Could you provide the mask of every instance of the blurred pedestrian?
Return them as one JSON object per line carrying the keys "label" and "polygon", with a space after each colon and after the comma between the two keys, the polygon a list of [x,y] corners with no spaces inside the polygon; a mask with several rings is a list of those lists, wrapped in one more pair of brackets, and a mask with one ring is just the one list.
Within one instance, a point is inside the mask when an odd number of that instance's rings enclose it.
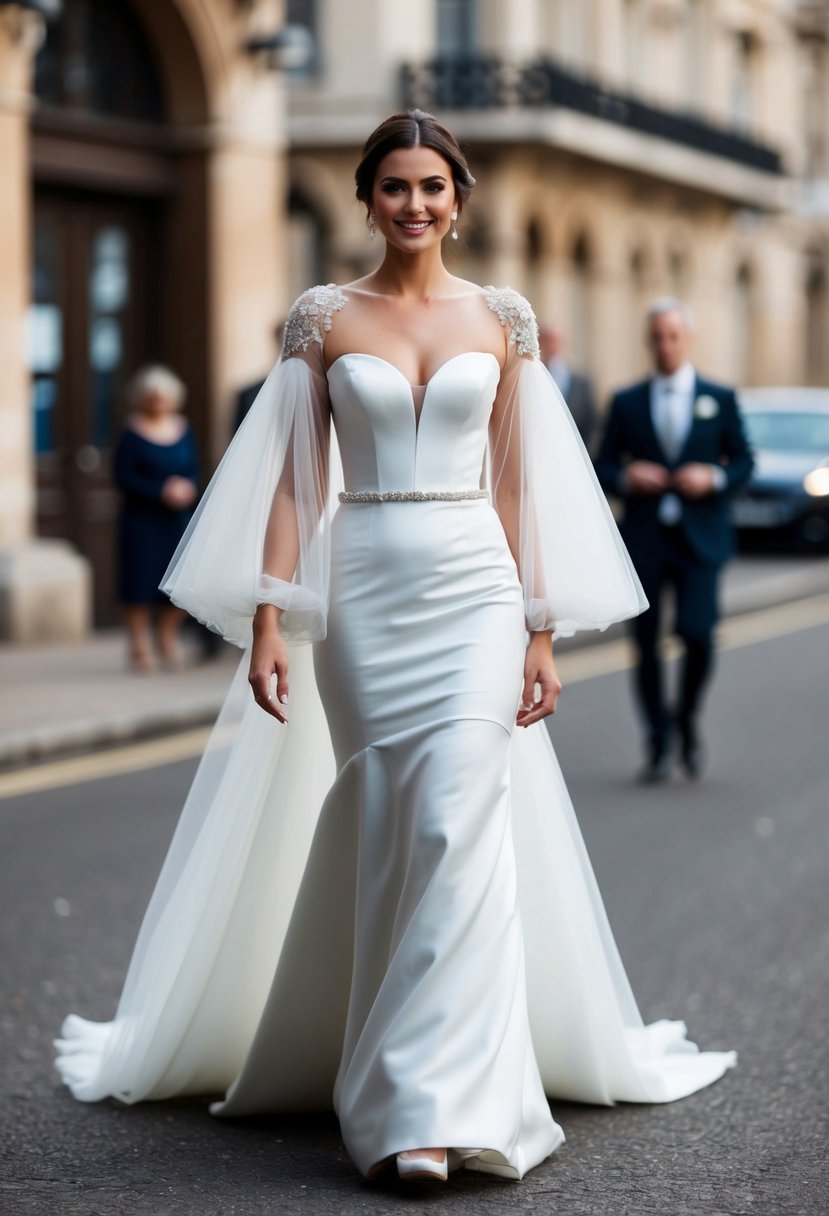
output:
{"label": "blurred pedestrian", "polygon": [[114,478],[123,495],[119,516],[118,591],[129,636],[131,668],[142,673],[155,668],[152,627],[154,611],[156,616],[155,643],[164,665],[174,669],[182,664],[178,633],[185,615],[157,588],[190,518],[197,494],[198,466],[196,445],[190,424],[180,412],[186,393],[184,384],[167,368],[153,364],[136,372],[126,389],[128,416],[114,456]]}
{"label": "blurred pedestrian", "polygon": [[[697,720],[703,690],[713,665],[713,630],[718,614],[718,581],[721,568],[734,549],[729,507],[730,493],[748,479],[754,466],[734,391],[700,377],[689,359],[693,336],[693,319],[687,307],[675,298],[658,300],[647,313],[646,333],[654,365],[653,376],[614,395],[594,465],[605,491],[621,497],[625,505],[621,531],[651,606],[630,625],[639,651],[634,688],[648,731],[647,760],[641,775],[645,782],[661,781],[669,775],[673,731],[678,730],[681,760],[689,778],[699,776],[703,762]],[[678,700],[672,714],[666,708],[663,673],[658,651],[662,591],[669,584],[676,595],[674,629],[685,645]]]}
{"label": "blurred pedestrian", "polygon": [[598,416],[593,386],[589,377],[573,370],[565,357],[566,338],[562,329],[546,322],[539,327],[539,340],[541,359],[553,377],[572,415],[585,446],[589,449],[593,438]]}
{"label": "blurred pedestrian", "polygon": [[[243,421],[264,384],[264,379],[260,379],[243,387],[237,394],[233,429],[235,433]],[[284,327],[284,321],[280,321],[274,328],[274,339],[276,348],[275,359],[281,349]]]}

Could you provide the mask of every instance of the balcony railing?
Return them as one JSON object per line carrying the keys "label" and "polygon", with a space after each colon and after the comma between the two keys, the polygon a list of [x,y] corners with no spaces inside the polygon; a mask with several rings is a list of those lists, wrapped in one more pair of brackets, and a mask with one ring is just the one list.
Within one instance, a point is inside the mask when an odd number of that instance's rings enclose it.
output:
{"label": "balcony railing", "polygon": [[401,90],[404,107],[431,110],[471,110],[517,108],[541,109],[563,107],[645,134],[655,136],[770,173],[782,173],[781,155],[774,148],[689,114],[679,113],[648,104],[625,93],[604,87],[598,81],[572,71],[547,58],[523,65],[509,63],[494,55],[438,57],[423,64],[403,64],[401,71]]}

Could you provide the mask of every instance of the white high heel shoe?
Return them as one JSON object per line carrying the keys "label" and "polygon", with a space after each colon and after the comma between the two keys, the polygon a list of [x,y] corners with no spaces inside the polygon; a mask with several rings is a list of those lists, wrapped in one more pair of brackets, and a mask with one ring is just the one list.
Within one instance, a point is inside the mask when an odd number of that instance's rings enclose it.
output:
{"label": "white high heel shoe", "polygon": [[419,1156],[405,1156],[401,1153],[396,1154],[396,1159],[398,1174],[401,1179],[412,1180],[425,1180],[446,1181],[448,1176],[448,1155],[444,1150],[443,1161],[436,1161],[429,1157]]}

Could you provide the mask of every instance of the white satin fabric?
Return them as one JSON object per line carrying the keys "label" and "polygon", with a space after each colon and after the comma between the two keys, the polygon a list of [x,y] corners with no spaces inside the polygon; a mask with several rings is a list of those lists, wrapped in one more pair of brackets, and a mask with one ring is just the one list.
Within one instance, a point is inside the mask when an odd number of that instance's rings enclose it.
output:
{"label": "white satin fabric", "polygon": [[[184,1094],[225,1092],[209,1109],[219,1116],[336,1108],[347,1148],[361,1172],[399,1149],[446,1144],[466,1167],[519,1178],[563,1141],[546,1097],[596,1102],[673,1100],[712,1082],[736,1061],[733,1052],[699,1053],[680,1022],[641,1023],[544,724],[516,731],[528,613],[560,592],[555,618],[567,627],[591,612],[594,626],[609,623],[592,557],[605,557],[614,611],[635,612],[639,594],[611,519],[601,508],[566,414],[552,424],[560,447],[546,452],[545,476],[565,479],[583,515],[552,520],[553,529],[581,528],[583,564],[561,565],[575,586],[552,588],[556,564],[540,550],[548,521],[530,519],[537,557],[530,596],[516,567],[496,505],[483,500],[330,505],[338,458],[308,493],[293,473],[288,504],[254,511],[247,529],[266,541],[298,514],[297,497],[318,505],[303,545],[328,554],[313,613],[296,616],[295,633],[315,636],[312,674],[309,647],[292,646],[290,724],[285,730],[254,706],[246,685],[247,652],[201,763],[140,933],[115,1020],[101,1025],[70,1014],[63,1025],[56,1064],[76,1098],[92,1102],[110,1094],[126,1102]],[[485,463],[490,486],[510,480],[502,427],[520,432],[515,393],[497,409],[505,378],[494,355],[473,352],[450,359],[429,382],[417,421],[410,384],[385,359],[354,353],[338,358],[326,376],[346,487],[350,489],[477,489]],[[256,596],[269,593],[263,569],[214,553],[221,594],[208,589],[205,532],[199,529],[172,566],[194,571],[192,595],[178,576],[177,599],[215,624],[225,612],[229,635],[244,642]],[[303,386],[321,379],[303,360],[287,360],[293,424],[280,448],[271,422],[270,447],[258,457],[272,497],[297,451],[297,418],[322,419]],[[264,406],[260,407],[229,463],[253,440],[263,447]],[[230,480],[218,478],[205,511],[219,520]],[[529,359],[521,361],[548,406],[563,409]],[[324,421],[303,429],[323,468]],[[271,577],[279,595],[303,584],[281,565]]]}

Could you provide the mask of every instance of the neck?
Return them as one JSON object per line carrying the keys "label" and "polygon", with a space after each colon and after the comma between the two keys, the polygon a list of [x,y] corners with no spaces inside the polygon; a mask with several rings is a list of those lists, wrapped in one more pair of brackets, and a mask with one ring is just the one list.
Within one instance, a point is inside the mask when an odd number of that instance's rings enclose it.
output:
{"label": "neck", "polygon": [[443,293],[452,280],[442,261],[441,247],[438,243],[421,252],[405,252],[387,243],[384,261],[372,277],[374,287],[381,293],[419,300],[425,300]]}
{"label": "neck", "polygon": [[661,367],[657,366],[655,370],[655,375],[662,377],[672,377],[685,366],[686,360],[683,360],[673,366],[669,367]]}

